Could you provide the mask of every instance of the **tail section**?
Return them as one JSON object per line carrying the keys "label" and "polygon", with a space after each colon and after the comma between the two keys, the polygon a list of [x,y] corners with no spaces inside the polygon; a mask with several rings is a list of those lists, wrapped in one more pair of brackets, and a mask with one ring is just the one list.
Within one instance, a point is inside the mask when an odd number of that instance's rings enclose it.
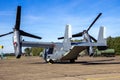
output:
{"label": "tail section", "polygon": [[63,45],[63,49],[67,51],[71,48],[71,42],[72,34],[71,29],[71,25],[67,24],[66,27],[64,37]]}
{"label": "tail section", "polygon": [[98,38],[98,39],[97,43],[101,46],[97,46],[98,50],[103,50],[107,49],[107,42],[105,38],[104,37],[104,27],[100,27]]}

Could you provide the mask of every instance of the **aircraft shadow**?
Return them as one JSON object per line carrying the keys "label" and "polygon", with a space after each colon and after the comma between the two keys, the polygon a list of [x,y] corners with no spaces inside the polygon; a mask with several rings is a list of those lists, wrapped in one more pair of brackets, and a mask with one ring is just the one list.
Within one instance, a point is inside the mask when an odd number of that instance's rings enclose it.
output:
{"label": "aircraft shadow", "polygon": [[54,64],[76,64],[89,65],[102,65],[115,64],[120,64],[120,62],[116,61],[113,61],[116,59],[106,59],[108,60],[104,59],[106,60],[100,60],[88,61],[77,61],[73,63],[67,62],[57,62]]}
{"label": "aircraft shadow", "polygon": [[120,62],[111,62],[101,63],[93,62],[95,63],[89,62],[85,62],[87,63],[81,63],[84,65],[101,65],[114,64],[120,64]]}
{"label": "aircraft shadow", "polygon": [[109,59],[105,60],[101,60],[89,61],[82,61],[74,62],[78,64],[89,65],[102,65],[115,64],[120,64],[120,62],[116,61],[113,61],[116,59]]}
{"label": "aircraft shadow", "polygon": [[45,62],[35,62],[33,63],[28,63],[31,64],[48,64]]}
{"label": "aircraft shadow", "polygon": [[[76,64],[89,65],[102,65],[115,64],[120,64],[120,62],[116,61],[113,61],[116,59],[108,59],[106,60],[101,60],[87,61],[77,61],[73,63],[67,62],[55,62],[52,64]],[[50,63],[42,62],[36,62],[32,63],[29,64],[48,64]]]}

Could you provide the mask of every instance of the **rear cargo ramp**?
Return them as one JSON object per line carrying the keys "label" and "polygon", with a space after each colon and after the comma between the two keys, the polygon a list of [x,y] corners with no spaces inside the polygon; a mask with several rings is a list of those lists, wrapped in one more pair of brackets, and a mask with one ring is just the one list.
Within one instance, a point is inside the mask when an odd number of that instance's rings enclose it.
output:
{"label": "rear cargo ramp", "polygon": [[86,49],[86,47],[80,46],[74,46],[69,52],[64,55],[64,57],[60,60],[66,60],[77,59],[78,56],[80,52]]}

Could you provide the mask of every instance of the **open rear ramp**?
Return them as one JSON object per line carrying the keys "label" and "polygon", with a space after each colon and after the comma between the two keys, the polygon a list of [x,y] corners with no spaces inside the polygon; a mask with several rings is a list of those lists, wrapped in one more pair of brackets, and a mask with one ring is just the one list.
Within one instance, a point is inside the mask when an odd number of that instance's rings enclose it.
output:
{"label": "open rear ramp", "polygon": [[80,52],[84,50],[85,49],[87,48],[83,46],[74,46],[69,52],[65,54],[63,58],[60,60],[68,60],[73,59],[77,59],[78,56]]}

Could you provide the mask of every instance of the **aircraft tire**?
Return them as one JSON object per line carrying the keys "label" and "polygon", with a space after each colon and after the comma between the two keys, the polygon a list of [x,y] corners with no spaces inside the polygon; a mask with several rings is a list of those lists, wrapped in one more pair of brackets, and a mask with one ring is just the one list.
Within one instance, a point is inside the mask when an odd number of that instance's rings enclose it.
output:
{"label": "aircraft tire", "polygon": [[75,59],[71,59],[70,62],[70,63],[74,63],[75,61]]}
{"label": "aircraft tire", "polygon": [[17,55],[16,57],[17,59],[21,58],[21,55]]}
{"label": "aircraft tire", "polygon": [[47,62],[52,63],[53,63],[55,62],[51,59]]}

